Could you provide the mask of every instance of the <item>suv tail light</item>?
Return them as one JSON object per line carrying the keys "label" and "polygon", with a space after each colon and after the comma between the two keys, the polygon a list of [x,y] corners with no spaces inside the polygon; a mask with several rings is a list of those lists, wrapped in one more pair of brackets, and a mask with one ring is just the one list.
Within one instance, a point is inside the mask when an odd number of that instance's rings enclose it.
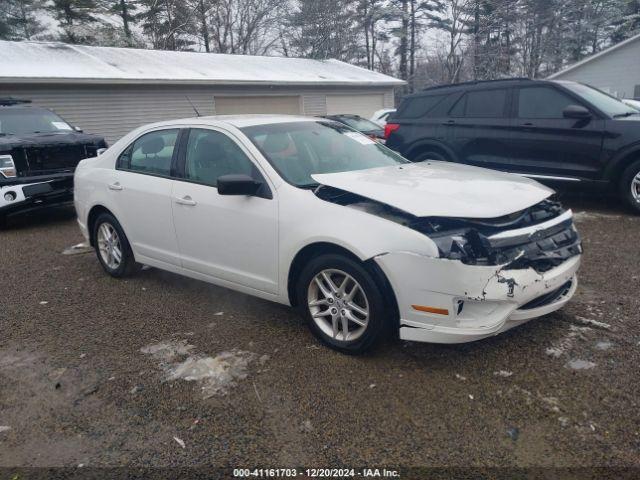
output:
{"label": "suv tail light", "polygon": [[384,135],[385,139],[388,139],[391,133],[399,129],[401,125],[394,123],[387,123],[385,126]]}
{"label": "suv tail light", "polygon": [[15,166],[13,159],[11,155],[0,155],[0,173],[6,178],[11,178],[16,177],[17,172]]}

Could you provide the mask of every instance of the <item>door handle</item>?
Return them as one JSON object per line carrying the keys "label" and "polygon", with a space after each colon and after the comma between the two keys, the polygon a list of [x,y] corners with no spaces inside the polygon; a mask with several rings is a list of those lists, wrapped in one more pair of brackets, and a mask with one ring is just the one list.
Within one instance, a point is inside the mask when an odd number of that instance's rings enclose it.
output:
{"label": "door handle", "polygon": [[108,187],[110,190],[119,191],[123,190],[123,188],[120,184],[119,182],[114,182],[116,183],[109,184]]}
{"label": "door handle", "polygon": [[443,125],[447,126],[451,126],[455,125],[456,122],[453,120],[449,120],[445,122],[443,122]]}
{"label": "door handle", "polygon": [[194,206],[198,203],[189,196],[188,195],[180,198],[175,198],[175,202],[178,204],[189,206]]}

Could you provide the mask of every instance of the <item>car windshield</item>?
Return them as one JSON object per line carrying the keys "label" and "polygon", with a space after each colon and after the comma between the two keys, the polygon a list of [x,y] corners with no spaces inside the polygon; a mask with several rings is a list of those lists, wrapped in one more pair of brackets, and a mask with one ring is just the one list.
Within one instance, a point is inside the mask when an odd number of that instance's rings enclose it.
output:
{"label": "car windshield", "polygon": [[71,126],[58,116],[48,110],[33,108],[7,108],[5,109],[0,109],[0,135],[19,135],[37,133],[66,132],[73,130]]}
{"label": "car windshield", "polygon": [[280,175],[288,182],[299,187],[309,187],[317,185],[311,176],[317,174],[351,171],[408,163],[410,162],[389,149],[344,125],[329,121],[310,121],[306,122],[292,122],[245,127],[241,129],[263,154]]}
{"label": "car windshield", "polygon": [[340,121],[355,129],[359,131],[367,132],[381,129],[381,127],[371,121],[358,117],[349,117],[345,116],[343,117],[339,117]]}
{"label": "car windshield", "polygon": [[609,95],[595,88],[583,84],[579,84],[565,84],[564,86],[586,100],[605,113],[612,117],[620,117],[639,114],[639,112],[616,98]]}

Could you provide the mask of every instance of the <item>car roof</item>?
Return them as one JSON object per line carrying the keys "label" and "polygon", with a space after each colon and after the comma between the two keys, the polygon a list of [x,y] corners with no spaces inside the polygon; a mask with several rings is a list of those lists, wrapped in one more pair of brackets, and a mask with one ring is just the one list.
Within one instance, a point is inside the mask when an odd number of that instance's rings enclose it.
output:
{"label": "car roof", "polygon": [[417,97],[432,94],[437,94],[448,93],[457,91],[478,90],[495,87],[503,87],[515,85],[546,84],[552,83],[567,84],[576,83],[569,81],[561,81],[541,79],[519,78],[506,78],[508,79],[485,80],[473,81],[450,84],[433,86],[425,89],[410,96],[411,97]]}
{"label": "car roof", "polygon": [[214,126],[232,126],[238,128],[242,128],[252,126],[294,122],[308,122],[317,121],[318,118],[299,115],[269,114],[245,114],[241,115],[218,115],[193,117],[169,120],[145,125],[145,127],[151,127],[174,126],[181,124],[189,125],[196,124]]}

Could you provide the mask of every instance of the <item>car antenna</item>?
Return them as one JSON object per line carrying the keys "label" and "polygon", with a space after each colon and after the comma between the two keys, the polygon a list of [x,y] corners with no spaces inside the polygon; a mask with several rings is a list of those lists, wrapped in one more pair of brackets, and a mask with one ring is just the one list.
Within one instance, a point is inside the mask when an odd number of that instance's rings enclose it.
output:
{"label": "car antenna", "polygon": [[195,112],[196,113],[196,117],[200,117],[201,115],[189,98],[188,95],[185,95],[186,98],[189,103]]}

